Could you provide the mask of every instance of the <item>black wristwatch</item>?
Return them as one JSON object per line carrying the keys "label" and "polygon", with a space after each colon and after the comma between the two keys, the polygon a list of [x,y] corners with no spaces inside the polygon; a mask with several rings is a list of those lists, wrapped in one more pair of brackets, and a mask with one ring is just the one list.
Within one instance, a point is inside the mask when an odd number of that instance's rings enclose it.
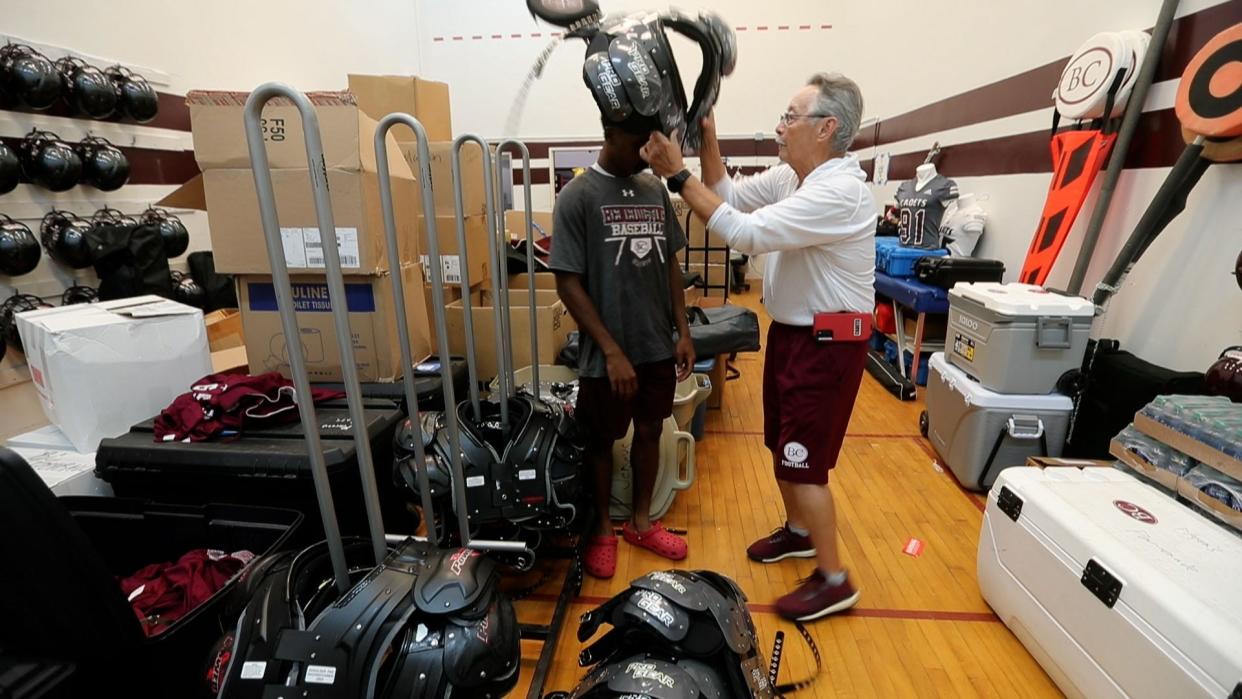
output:
{"label": "black wristwatch", "polygon": [[691,177],[692,173],[687,169],[683,169],[671,177],[667,181],[667,187],[671,193],[680,193],[686,181]]}

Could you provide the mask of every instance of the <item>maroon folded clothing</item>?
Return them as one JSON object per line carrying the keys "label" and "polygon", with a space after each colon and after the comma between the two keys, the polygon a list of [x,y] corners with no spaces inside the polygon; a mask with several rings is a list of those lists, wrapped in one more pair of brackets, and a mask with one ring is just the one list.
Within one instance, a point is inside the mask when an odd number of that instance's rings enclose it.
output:
{"label": "maroon folded clothing", "polygon": [[[215,374],[199,379],[189,392],[179,396],[156,418],[154,426],[155,441],[205,441],[227,434],[239,434],[250,428],[295,422],[299,417],[294,386],[277,371],[254,376],[230,374]],[[343,392],[312,388],[312,396],[315,403],[344,397]]]}
{"label": "maroon folded clothing", "polygon": [[197,549],[184,554],[176,563],[165,562],[148,565],[121,581],[122,592],[126,595],[147,636],[155,636],[206,601],[219,590],[255,556],[250,551],[240,551],[230,554],[217,550]]}

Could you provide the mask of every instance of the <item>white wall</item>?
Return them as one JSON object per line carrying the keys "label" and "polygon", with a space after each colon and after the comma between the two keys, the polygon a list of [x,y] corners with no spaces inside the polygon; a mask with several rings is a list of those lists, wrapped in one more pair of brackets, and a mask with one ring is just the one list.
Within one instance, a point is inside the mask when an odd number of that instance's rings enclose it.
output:
{"label": "white wall", "polygon": [[[858,81],[866,97],[866,117],[884,119],[1068,56],[1093,33],[1153,26],[1161,0],[1049,0],[1035,4],[986,0],[858,2],[818,2],[807,0],[767,3],[720,0],[710,5],[738,31],[738,71],[724,82],[717,119],[722,136],[771,135],[788,98],[812,71],[838,70]],[[1190,198],[1187,208],[1142,259],[1096,325],[1096,333],[1115,338],[1145,358],[1178,369],[1203,369],[1225,345],[1242,343],[1242,297],[1229,274],[1242,241],[1242,166],[1230,165],[1210,169]],[[515,136],[530,140],[599,138],[597,111],[580,76],[583,43],[575,40],[554,53],[541,79],[533,84],[517,133],[503,132],[518,89],[554,28],[535,22],[519,1],[475,0],[469,19],[451,3],[421,0],[418,5],[423,71],[451,83],[456,126],[490,137]],[[1015,278],[1037,225],[1050,178],[1047,174],[960,178],[961,189],[984,195],[991,218],[978,254],[1003,259]],[[1083,288],[1091,292],[1168,171],[1164,168],[1124,173]],[[947,145],[1028,132],[1048,127],[1050,109],[868,150],[861,157],[923,151],[935,140]],[[1067,283],[1095,197],[1090,197],[1048,283],[1054,287]],[[675,47],[685,81],[692,84],[698,66],[694,50],[682,43]],[[1155,88],[1147,108],[1168,108],[1176,82],[1170,81]],[[606,10],[663,9],[664,4],[632,0],[605,3]],[[1223,0],[1184,0],[1177,14],[1182,16],[1220,4]],[[535,207],[552,205],[550,187],[538,187]],[[879,202],[890,200],[898,182],[875,188]],[[735,164],[768,164],[771,159],[736,159]]]}
{"label": "white wall", "polygon": [[415,9],[412,0],[368,0],[364,2],[342,2],[338,0],[268,0],[264,2],[221,0],[214,2],[162,2],[158,0],[126,0],[122,2],[83,2],[79,0],[43,0],[4,14],[3,32],[80,51],[151,66],[172,75],[168,91],[183,94],[190,89],[225,89],[248,90],[267,80],[279,80],[305,90],[345,88],[347,72],[417,74],[419,66],[415,34]]}
{"label": "white wall", "polygon": [[[1067,56],[1091,34],[1106,28],[1145,28],[1154,23],[1160,0],[1048,0],[1036,3],[977,0],[854,2],[799,0],[759,3],[736,0],[719,0],[709,3],[672,3],[688,13],[709,6],[732,25],[748,27],[737,34],[739,58],[736,73],[725,80],[718,109],[718,125],[722,135],[771,134],[789,98],[813,71],[837,70],[855,79],[863,89],[869,117],[890,116]],[[468,18],[458,4],[436,0],[416,0],[423,70],[431,77],[451,82],[456,126],[492,137],[516,135],[526,139],[599,137],[597,110],[580,76],[584,42],[575,40],[557,50],[530,95],[521,129],[515,134],[501,133],[518,89],[555,27],[534,20],[519,0],[472,0]],[[698,69],[697,50],[679,42],[674,50],[688,90]],[[605,10],[666,9],[669,3],[644,0],[604,1]],[[1181,14],[1222,0],[1184,0]],[[760,24],[770,27],[766,32],[754,31]]]}

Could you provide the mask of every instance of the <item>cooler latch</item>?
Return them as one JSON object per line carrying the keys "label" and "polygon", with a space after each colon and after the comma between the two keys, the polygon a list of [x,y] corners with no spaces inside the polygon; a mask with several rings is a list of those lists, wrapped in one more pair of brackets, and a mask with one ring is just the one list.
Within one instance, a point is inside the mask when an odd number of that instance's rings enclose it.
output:
{"label": "cooler latch", "polygon": [[1081,579],[1082,584],[1108,607],[1113,608],[1118,599],[1124,584],[1095,560],[1091,559],[1084,569]]}
{"label": "cooler latch", "polygon": [[1239,682],[1231,693],[1228,699],[1242,699],[1242,682]]}
{"label": "cooler latch", "polygon": [[1007,486],[1002,486],[997,502],[998,508],[1012,520],[1016,522],[1019,518],[1023,507],[1023,500],[1018,496]]}

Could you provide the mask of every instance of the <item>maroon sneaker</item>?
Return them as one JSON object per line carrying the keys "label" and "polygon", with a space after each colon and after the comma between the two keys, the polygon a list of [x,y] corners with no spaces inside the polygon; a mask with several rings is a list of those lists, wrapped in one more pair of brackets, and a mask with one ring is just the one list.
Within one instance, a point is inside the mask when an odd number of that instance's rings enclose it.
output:
{"label": "maroon sneaker", "polygon": [[847,579],[838,585],[831,585],[818,569],[802,581],[800,587],[795,591],[778,599],[775,605],[780,616],[790,620],[809,621],[848,609],[857,603],[860,593],[854,589]]}
{"label": "maroon sneaker", "polygon": [[768,536],[753,543],[747,550],[747,555],[751,560],[762,563],[773,563],[790,557],[805,558],[812,558],[816,556],[816,550],[812,544],[809,536],[799,535],[791,531],[786,523]]}

